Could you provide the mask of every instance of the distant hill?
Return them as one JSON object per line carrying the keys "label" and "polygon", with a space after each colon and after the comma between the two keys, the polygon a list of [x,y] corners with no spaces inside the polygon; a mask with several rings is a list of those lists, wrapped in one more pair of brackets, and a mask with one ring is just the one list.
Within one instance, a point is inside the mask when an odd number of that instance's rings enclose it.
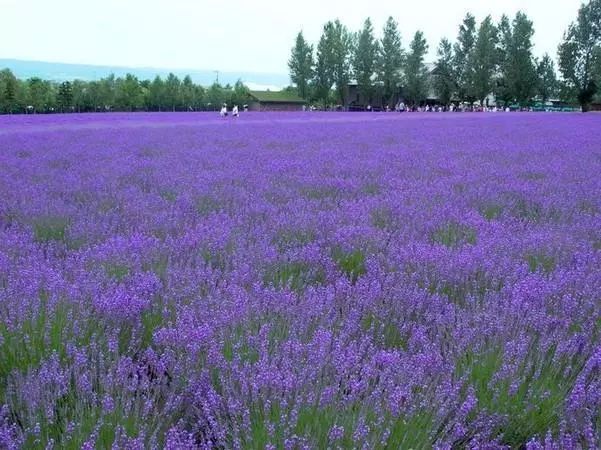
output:
{"label": "distant hill", "polygon": [[[0,59],[0,69],[9,68],[19,78],[39,77],[43,79],[58,81],[68,81],[79,79],[88,81],[103,78],[114,72],[116,77],[123,76],[127,73],[132,73],[140,79],[153,79],[157,74],[164,78],[171,72],[181,78],[189,74],[195,83],[208,86],[216,80],[216,72],[207,70],[174,70],[154,68],[140,68],[61,63],[7,59]],[[219,80],[221,84],[234,84],[239,78],[252,89],[267,89],[276,90],[289,85],[289,78],[286,74],[242,72],[219,72]]]}

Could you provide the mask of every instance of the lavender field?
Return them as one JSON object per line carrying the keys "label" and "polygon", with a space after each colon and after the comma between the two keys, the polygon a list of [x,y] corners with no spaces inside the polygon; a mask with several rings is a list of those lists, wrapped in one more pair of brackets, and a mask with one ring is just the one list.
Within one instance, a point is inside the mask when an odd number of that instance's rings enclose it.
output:
{"label": "lavender field", "polygon": [[340,449],[458,449],[462,448],[595,449],[601,443],[601,116],[561,114],[244,114],[237,120],[221,120],[213,114],[138,114],[0,117],[0,448]]}

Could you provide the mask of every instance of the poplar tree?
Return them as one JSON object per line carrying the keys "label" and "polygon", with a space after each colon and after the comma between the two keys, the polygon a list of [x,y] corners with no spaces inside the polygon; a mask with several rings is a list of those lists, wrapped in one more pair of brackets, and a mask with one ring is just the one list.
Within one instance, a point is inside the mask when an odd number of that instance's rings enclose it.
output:
{"label": "poplar tree", "polygon": [[71,82],[66,81],[61,83],[59,87],[57,97],[57,101],[61,111],[69,110],[72,105],[73,95]]}
{"label": "poplar tree", "polygon": [[332,47],[331,41],[333,36],[332,29],[334,26],[332,22],[327,22],[324,26],[317,48],[316,61],[314,73],[314,85],[316,98],[323,101],[324,109],[326,109],[331,89],[334,83]]}
{"label": "poplar tree", "polygon": [[478,30],[477,38],[472,50],[468,58],[468,77],[469,97],[476,99],[483,105],[486,98],[493,90],[493,79],[496,72],[498,55],[497,52],[497,44],[498,40],[497,29],[494,24],[491,16],[489,15],[482,21]]}
{"label": "poplar tree", "polygon": [[354,72],[360,94],[370,101],[372,95],[374,90],[373,77],[376,70],[376,63],[378,55],[378,43],[374,36],[373,27],[369,18],[364,21],[363,28],[358,35],[353,61]]}
{"label": "poplar tree", "polygon": [[499,31],[501,45],[500,64],[502,84],[506,91],[504,96],[511,101],[517,102],[522,105],[528,104],[536,92],[537,84],[537,77],[535,61],[532,52],[532,39],[534,32],[533,24],[524,13],[518,12],[510,26],[506,17],[500,22]]}
{"label": "poplar tree", "polygon": [[588,111],[591,102],[597,91],[596,71],[597,61],[601,52],[599,48],[601,44],[601,0],[590,0],[579,8],[577,20],[570,25],[558,50],[559,68],[567,88],[573,91],[584,112]]}
{"label": "poplar tree", "polygon": [[409,48],[409,52],[406,59],[405,68],[406,96],[411,104],[416,104],[422,101],[427,96],[427,85],[428,75],[424,60],[426,54],[428,50],[428,45],[422,31],[417,31],[414,36]]}
{"label": "poplar tree", "polygon": [[404,52],[402,47],[401,36],[398,27],[398,23],[391,17],[389,17],[384,27],[382,37],[379,44],[380,49],[378,61],[378,70],[379,79],[383,84],[383,92],[386,100],[390,106],[393,97],[397,90],[402,77],[402,69]]}
{"label": "poplar tree", "polygon": [[306,99],[309,95],[309,83],[313,76],[313,67],[314,63],[313,58],[313,48],[305,39],[301,30],[297,35],[295,44],[291,51],[291,55],[288,64],[291,81],[296,85],[299,97]]}
{"label": "poplar tree", "polygon": [[545,54],[537,66],[537,75],[538,79],[537,88],[537,93],[543,103],[546,103],[551,98],[557,95],[558,86],[555,68],[555,65],[551,57],[547,54]]}
{"label": "poplar tree", "polygon": [[476,41],[476,20],[474,16],[468,13],[460,26],[457,41],[454,46],[454,58],[453,62],[454,74],[457,86],[457,93],[460,100],[468,100],[473,103],[473,98],[469,98],[469,92],[468,61]]}
{"label": "poplar tree", "polygon": [[453,51],[453,47],[451,43],[448,39],[444,38],[440,42],[437,51],[438,60],[437,59],[433,73],[434,88],[440,100],[443,105],[449,105],[456,88],[456,82],[453,70],[453,60],[454,56]]}
{"label": "poplar tree", "polygon": [[331,44],[331,59],[333,79],[336,89],[338,100],[345,109],[347,101],[346,95],[348,84],[350,81],[352,70],[351,64],[353,51],[353,39],[351,34],[346,27],[337,19],[330,30],[332,35],[328,42]]}

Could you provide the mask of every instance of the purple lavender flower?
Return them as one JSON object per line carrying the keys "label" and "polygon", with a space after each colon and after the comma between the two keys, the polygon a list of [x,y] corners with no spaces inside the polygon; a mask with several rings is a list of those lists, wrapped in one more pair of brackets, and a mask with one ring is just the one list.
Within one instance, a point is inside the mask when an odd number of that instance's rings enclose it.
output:
{"label": "purple lavender flower", "polygon": [[601,278],[601,136],[598,116],[533,114],[400,116],[389,114],[248,114],[233,126],[205,114],[130,114],[0,117],[0,447],[5,448],[264,448],[510,448],[594,448],[599,446]]}

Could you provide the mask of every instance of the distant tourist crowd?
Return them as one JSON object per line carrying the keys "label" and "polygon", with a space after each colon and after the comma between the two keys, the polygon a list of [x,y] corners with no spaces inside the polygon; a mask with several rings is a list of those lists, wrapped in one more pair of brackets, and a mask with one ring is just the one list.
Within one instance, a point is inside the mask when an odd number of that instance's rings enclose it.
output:
{"label": "distant tourist crowd", "polygon": [[560,111],[567,112],[580,111],[580,108],[572,106],[553,106],[547,105],[525,106],[514,105],[510,106],[482,105],[463,103],[452,103],[448,105],[435,104],[407,105],[403,102],[399,102],[392,108],[387,105],[382,107],[369,105],[365,106],[353,106],[346,109],[341,106],[329,106],[325,108],[313,105],[302,107],[303,111],[330,111],[379,112],[422,113],[437,112],[489,112],[493,113],[502,112],[556,112]]}

